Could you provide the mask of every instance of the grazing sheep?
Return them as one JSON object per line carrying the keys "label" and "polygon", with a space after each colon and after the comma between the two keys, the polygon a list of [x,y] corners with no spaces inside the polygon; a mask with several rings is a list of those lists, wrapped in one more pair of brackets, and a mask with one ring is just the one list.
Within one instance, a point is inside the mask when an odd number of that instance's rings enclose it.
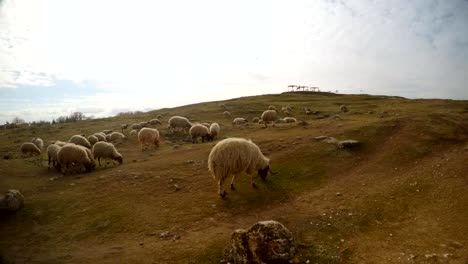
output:
{"label": "grazing sheep", "polygon": [[152,125],[161,125],[161,121],[158,119],[156,118],[151,120],[148,122]]}
{"label": "grazing sheep", "polygon": [[346,106],[345,105],[341,105],[340,108],[341,112],[348,112],[348,110]]}
{"label": "grazing sheep", "polygon": [[138,131],[134,129],[132,130],[131,130],[129,135],[132,136],[136,136],[138,132],[136,132]]}
{"label": "grazing sheep", "polygon": [[273,122],[278,124],[281,123],[286,123],[286,120],[284,119],[280,119],[282,118],[276,120]]}
{"label": "grazing sheep", "polygon": [[21,145],[20,149],[23,154],[38,155],[42,154],[41,153],[41,151],[37,145],[31,142],[26,142]]}
{"label": "grazing sheep", "polygon": [[210,123],[204,122],[200,124],[208,128],[210,127]]}
{"label": "grazing sheep", "polygon": [[110,140],[107,141],[117,142],[115,141],[121,141],[125,139],[126,138],[125,135],[119,132],[112,132],[110,135]]}
{"label": "grazing sheep", "polygon": [[261,119],[259,117],[255,117],[253,118],[252,119],[252,123],[259,123],[257,122]]}
{"label": "grazing sheep", "polygon": [[105,137],[107,136],[103,133],[101,132],[99,132],[92,135],[95,136],[98,140],[99,141],[106,141]]}
{"label": "grazing sheep", "polygon": [[79,168],[83,165],[87,173],[91,171],[96,167],[94,161],[90,155],[89,149],[85,147],[79,145],[71,144],[66,144],[58,151],[57,158],[58,162],[63,174],[65,175],[71,165],[77,166]]}
{"label": "grazing sheep", "polygon": [[105,140],[108,142],[112,140],[109,139],[111,139],[111,135],[109,134],[105,136]]}
{"label": "grazing sheep", "polygon": [[295,118],[291,117],[286,117],[283,119],[287,122],[285,123],[296,123],[297,121]]}
{"label": "grazing sheep", "polygon": [[131,127],[132,130],[140,130],[142,128],[140,124],[133,124]]}
{"label": "grazing sheep", "polygon": [[123,124],[122,126],[121,124],[121,130],[123,134],[123,131],[127,129],[128,128],[128,124]]}
{"label": "grazing sheep", "polygon": [[56,144],[51,144],[47,147],[48,163],[48,167],[49,169],[51,164],[58,170],[60,170],[60,167],[58,161],[58,153],[61,148],[62,147]]}
{"label": "grazing sheep", "polygon": [[185,131],[188,129],[192,128],[192,124],[187,118],[179,116],[172,116],[168,121],[168,128],[171,129],[175,130],[177,129],[181,129]]}
{"label": "grazing sheep", "polygon": [[144,122],[140,122],[139,124],[141,127],[142,128],[146,127],[151,123],[147,121],[142,121]]}
{"label": "grazing sheep", "polygon": [[287,110],[285,112],[284,110],[284,114],[287,116],[290,116],[292,114]]}
{"label": "grazing sheep", "polygon": [[233,125],[242,125],[248,123],[248,121],[244,118],[235,118],[232,122]]}
{"label": "grazing sheep", "polygon": [[93,147],[92,152],[94,156],[94,158],[98,160],[99,166],[101,166],[100,160],[101,158],[106,159],[111,159],[111,160],[119,162],[119,164],[123,164],[123,158],[121,154],[117,151],[115,147],[112,143],[104,142],[97,142]]}
{"label": "grazing sheep", "polygon": [[219,136],[220,132],[220,127],[218,123],[214,123],[212,124],[211,124],[209,128],[212,139],[217,138]]}
{"label": "grazing sheep", "polygon": [[276,112],[276,107],[272,105],[271,104],[268,108],[268,110],[275,110]]}
{"label": "grazing sheep", "polygon": [[160,120],[164,117],[162,115],[158,115],[156,118]]}
{"label": "grazing sheep", "polygon": [[251,174],[257,171],[262,180],[265,180],[268,172],[271,171],[269,165],[269,159],[264,156],[258,146],[251,141],[241,138],[227,138],[217,143],[212,149],[208,158],[208,168],[214,179],[218,181],[218,193],[223,199],[226,195],[223,184],[225,179],[232,175],[233,175],[231,182],[231,190],[235,190],[234,185],[234,181],[237,175],[245,171],[246,173],[251,175],[251,184],[253,188],[257,188],[254,182]]}
{"label": "grazing sheep", "polygon": [[51,144],[54,144],[59,146],[62,147],[66,144],[68,143],[66,142],[65,142],[57,140],[58,141],[52,141]]}
{"label": "grazing sheep", "polygon": [[88,135],[88,140],[91,145],[93,145],[99,141],[99,139],[94,135],[90,135],[89,137]]}
{"label": "grazing sheep", "polygon": [[231,113],[228,111],[224,111],[223,114],[224,117],[229,118],[231,117]]}
{"label": "grazing sheep", "polygon": [[[264,122],[265,128],[268,127],[268,123],[276,121],[278,118],[277,112],[274,110],[267,110],[262,113],[261,118]],[[273,125],[274,127],[274,122]]]}
{"label": "grazing sheep", "polygon": [[105,135],[112,133],[113,131],[108,129],[107,130],[103,130],[102,133],[107,134]]}
{"label": "grazing sheep", "polygon": [[80,135],[73,135],[68,142],[73,143],[77,145],[80,145],[85,147],[91,149],[91,146],[92,147],[90,143],[84,136]]}
{"label": "grazing sheep", "polygon": [[212,140],[212,137],[208,128],[205,126],[201,124],[195,124],[190,128],[189,133],[192,139],[192,143],[197,143],[198,141],[198,137],[201,137],[202,141],[202,144],[205,140],[206,139],[208,141]]}
{"label": "grazing sheep", "polygon": [[142,128],[138,134],[138,140],[141,145],[141,149],[143,152],[145,144],[146,145],[155,145],[155,149],[157,147],[159,147],[159,136],[160,138],[159,131],[156,129],[146,128]]}
{"label": "grazing sheep", "polygon": [[226,110],[227,108],[225,104],[220,104],[221,109]]}
{"label": "grazing sheep", "polygon": [[31,142],[35,144],[38,148],[42,150],[44,146],[43,140],[40,138],[36,137],[34,138],[33,138]]}

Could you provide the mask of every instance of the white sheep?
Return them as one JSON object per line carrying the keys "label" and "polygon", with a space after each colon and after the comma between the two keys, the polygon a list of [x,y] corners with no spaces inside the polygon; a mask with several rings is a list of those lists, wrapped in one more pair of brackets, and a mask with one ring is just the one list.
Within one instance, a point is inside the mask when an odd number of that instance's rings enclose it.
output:
{"label": "white sheep", "polygon": [[151,120],[148,122],[152,125],[161,125],[161,121],[158,119],[156,118]]}
{"label": "white sheep", "polygon": [[296,123],[297,122],[296,118],[292,117],[286,117],[283,119],[287,122],[285,123]]}
{"label": "white sheep", "polygon": [[223,199],[226,194],[223,184],[225,179],[232,175],[233,175],[231,182],[231,190],[235,190],[234,181],[237,175],[245,171],[246,173],[251,175],[251,184],[253,188],[257,188],[254,182],[253,183],[252,173],[257,172],[261,179],[265,180],[269,171],[271,172],[269,165],[269,159],[263,155],[259,147],[251,141],[241,138],[227,138],[217,143],[212,149],[208,158],[208,168],[214,178],[218,183],[218,193]]}
{"label": "white sheep", "polygon": [[38,148],[42,150],[44,146],[43,140],[41,138],[35,137],[34,137],[31,142],[35,144]]}
{"label": "white sheep", "polygon": [[67,174],[66,173],[69,167],[73,165],[79,167],[84,166],[87,172],[91,171],[95,168],[95,164],[90,152],[89,149],[80,145],[70,143],[63,146],[58,152],[57,156],[58,162],[63,174]]}
{"label": "white sheep", "polygon": [[97,138],[98,138],[99,141],[106,141],[105,137],[107,136],[103,133],[101,132],[99,132],[92,135],[95,136]]}
{"label": "white sheep", "polygon": [[108,142],[112,141],[111,140],[111,136],[112,135],[108,134],[105,136],[105,140]]}
{"label": "white sheep", "polygon": [[121,141],[125,139],[126,139],[125,135],[119,132],[112,132],[110,135],[110,140],[107,141],[117,142],[115,141]]}
{"label": "white sheep", "polygon": [[89,137],[88,135],[88,140],[91,145],[93,145],[99,141],[99,139],[94,135],[90,135]]}
{"label": "white sheep", "polygon": [[132,136],[136,136],[138,132],[136,132],[138,131],[134,129],[132,130],[131,130],[129,135]]}
{"label": "white sheep", "polygon": [[225,118],[230,118],[231,117],[231,113],[229,111],[225,111],[224,110],[223,115]]}
{"label": "white sheep", "polygon": [[132,130],[140,130],[142,128],[140,124],[133,124],[131,127]]}
{"label": "white sheep", "polygon": [[113,131],[108,129],[107,130],[103,130],[102,133],[107,134],[105,135],[112,133]]}
{"label": "white sheep", "polygon": [[198,141],[198,137],[201,137],[203,143],[205,140],[210,141],[212,140],[212,137],[208,128],[205,126],[201,124],[195,124],[190,128],[189,133],[192,139],[192,143],[197,143]]}
{"label": "white sheep", "polygon": [[[262,113],[261,118],[264,122],[265,127],[267,127],[269,122],[273,122],[277,120],[278,118],[277,112],[274,110],[267,110]],[[273,125],[274,127],[274,122]]]}
{"label": "white sheep", "polygon": [[232,122],[233,125],[242,125],[247,123],[248,121],[244,118],[237,117],[239,118],[235,118]]}
{"label": "white sheep", "polygon": [[268,108],[268,110],[275,110],[276,112],[276,107],[272,105],[271,104]]}
{"label": "white sheep", "polygon": [[73,143],[77,145],[80,145],[85,147],[91,149],[91,146],[92,147],[90,143],[84,136],[80,135],[73,135],[69,140],[68,142]]}
{"label": "white sheep", "polygon": [[257,122],[261,119],[259,117],[255,117],[253,118],[252,119],[252,123],[259,123]]}
{"label": "white sheep", "polygon": [[210,123],[206,122],[204,122],[200,124],[208,128],[210,127]]}
{"label": "white sheep", "polygon": [[111,159],[111,160],[119,162],[119,164],[123,164],[123,158],[121,154],[120,154],[112,143],[104,142],[97,142],[93,147],[92,152],[94,156],[94,158],[98,160],[99,166],[101,166],[100,162],[101,158],[106,159]]}
{"label": "white sheep", "polygon": [[121,124],[121,128],[122,134],[124,131],[125,130],[128,128],[128,124],[123,124],[122,126]]}
{"label": "white sheep", "polygon": [[49,169],[51,164],[58,170],[60,170],[60,166],[58,162],[58,153],[61,148],[61,146],[56,144],[51,144],[47,147],[48,163],[48,167]]}
{"label": "white sheep", "polygon": [[40,155],[41,153],[41,151],[37,145],[31,142],[25,142],[27,143],[23,143],[20,147],[20,151],[24,154],[36,155]]}
{"label": "white sheep", "polygon": [[160,138],[159,131],[156,129],[146,128],[142,128],[138,134],[138,140],[141,145],[141,150],[143,151],[145,146],[148,145],[155,145],[155,149],[157,147],[159,147],[159,136]]}
{"label": "white sheep", "polygon": [[227,108],[225,104],[220,104],[220,107],[224,110],[228,109]]}
{"label": "white sheep", "polygon": [[220,127],[218,123],[214,123],[210,125],[209,129],[212,139],[219,137],[220,131]]}
{"label": "white sheep", "polygon": [[187,118],[179,116],[172,116],[168,121],[168,129],[174,129],[172,130],[181,129],[185,131],[191,128],[192,126],[192,124]]}
{"label": "white sheep", "polygon": [[57,145],[61,147],[65,145],[65,144],[69,144],[68,143],[63,141],[57,140],[55,141],[51,141],[51,144],[53,144]]}
{"label": "white sheep", "polygon": [[274,123],[281,124],[282,123],[286,123],[286,120],[281,118],[276,120],[275,119]]}

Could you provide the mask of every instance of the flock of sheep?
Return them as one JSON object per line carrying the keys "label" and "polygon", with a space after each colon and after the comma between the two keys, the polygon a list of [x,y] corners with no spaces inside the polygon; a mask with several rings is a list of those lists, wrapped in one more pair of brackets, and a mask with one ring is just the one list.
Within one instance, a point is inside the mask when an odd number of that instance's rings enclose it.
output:
{"label": "flock of sheep", "polygon": [[[64,174],[64,175],[72,169],[89,172],[96,168],[95,160],[101,167],[101,159],[108,160],[122,164],[124,159],[112,142],[117,142],[127,139],[123,132],[130,126],[126,124],[121,126],[122,133],[106,130],[92,134],[86,138],[82,135],[73,135],[67,142],[59,141],[54,141],[47,147],[48,163],[49,169],[51,165]],[[241,138],[228,138],[218,142],[212,149],[208,158],[208,168],[218,185],[218,193],[223,199],[226,194],[223,185],[225,179],[232,175],[230,189],[235,190],[234,183],[236,176],[244,171],[251,176],[251,185],[256,188],[251,175],[256,171],[263,181],[269,172],[273,173],[270,168],[269,159],[263,155],[259,147],[251,141]],[[182,131],[190,135],[193,143],[197,143],[200,137],[202,142],[211,141],[219,137],[221,129],[219,123],[191,123],[186,117],[174,116],[168,120],[168,130],[172,132]],[[160,142],[160,132],[155,128],[148,128],[149,125],[162,125],[159,115],[156,119],[131,125],[130,136],[137,136],[142,151],[148,146],[158,147]],[[294,123],[298,121],[294,118],[289,116],[292,110],[289,106],[280,109],[287,117],[279,118],[275,106],[269,106],[260,117],[253,118],[252,121],[267,126],[271,123]],[[40,155],[45,143],[39,138],[33,138],[31,142],[22,143],[20,149],[23,154],[35,154]],[[244,118],[237,117],[232,121],[232,125],[241,125],[249,122]],[[227,118],[232,115],[227,111],[222,114]],[[341,111],[348,111],[342,105]],[[225,105],[220,106],[225,110]],[[307,113],[308,109],[303,109]]]}

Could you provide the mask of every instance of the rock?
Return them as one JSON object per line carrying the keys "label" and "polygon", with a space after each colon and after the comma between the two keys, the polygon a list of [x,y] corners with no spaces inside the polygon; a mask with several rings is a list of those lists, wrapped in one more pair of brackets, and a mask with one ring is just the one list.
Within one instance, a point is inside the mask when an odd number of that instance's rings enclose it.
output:
{"label": "rock", "polygon": [[238,229],[232,234],[231,243],[226,252],[224,261],[234,264],[246,263],[289,263],[289,260],[293,259],[296,253],[297,245],[296,240],[290,231],[280,223],[272,220],[255,223],[249,230]]}
{"label": "rock", "polygon": [[11,155],[9,154],[4,154],[3,159],[7,160],[11,158]]}
{"label": "rock", "polygon": [[342,196],[342,193],[341,192],[337,192],[336,195],[337,196]]}
{"label": "rock", "polygon": [[335,115],[330,118],[332,119],[336,119],[341,120],[342,119],[339,115]]}
{"label": "rock", "polygon": [[326,136],[318,136],[313,138],[316,140],[323,140],[329,138]]}
{"label": "rock", "polygon": [[337,145],[339,148],[346,149],[344,148],[348,149],[353,148],[360,145],[360,142],[355,140],[345,140],[337,142]]}
{"label": "rock", "polygon": [[449,246],[456,249],[460,249],[464,247],[465,246],[461,243],[456,241],[451,241],[449,244]]}
{"label": "rock", "polygon": [[333,137],[329,137],[323,141],[330,144],[337,144],[339,142],[338,139],[337,139]]}
{"label": "rock", "polygon": [[161,239],[165,239],[169,237],[170,236],[170,232],[169,231],[165,231],[165,232],[160,233],[160,237]]}
{"label": "rock", "polygon": [[20,209],[24,204],[24,196],[17,190],[8,190],[4,195],[0,195],[0,210],[16,211]]}
{"label": "rock", "polygon": [[175,191],[177,191],[181,189],[181,188],[178,184],[174,184]]}

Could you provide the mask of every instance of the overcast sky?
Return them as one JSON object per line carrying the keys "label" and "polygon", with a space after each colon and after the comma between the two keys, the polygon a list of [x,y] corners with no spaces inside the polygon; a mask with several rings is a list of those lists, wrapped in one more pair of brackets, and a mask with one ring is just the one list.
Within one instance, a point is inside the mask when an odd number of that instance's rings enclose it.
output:
{"label": "overcast sky", "polygon": [[146,110],[251,95],[283,92],[289,84],[320,86],[322,90],[338,90],[344,93],[362,93],[396,95],[412,98],[439,98],[468,99],[468,0],[378,1],[374,0],[246,1],[197,0],[152,1],[82,0],[0,0],[0,123],[11,120],[15,115],[30,121],[42,119],[47,120],[79,110],[87,115],[106,116],[129,110]]}

